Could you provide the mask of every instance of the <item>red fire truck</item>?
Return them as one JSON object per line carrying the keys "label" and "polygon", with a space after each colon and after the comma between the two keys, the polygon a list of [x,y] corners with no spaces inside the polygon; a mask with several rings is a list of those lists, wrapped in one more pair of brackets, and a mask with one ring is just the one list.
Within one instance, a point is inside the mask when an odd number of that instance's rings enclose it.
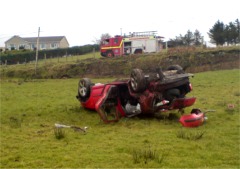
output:
{"label": "red fire truck", "polygon": [[114,37],[108,38],[101,41],[100,51],[102,56],[107,57],[121,56],[125,55],[136,54],[146,53],[159,52],[162,48],[161,42],[163,37],[159,36],[156,36],[157,32],[155,31],[147,31],[145,32],[136,32],[130,33],[130,35],[125,36],[127,35],[121,36],[117,35]]}

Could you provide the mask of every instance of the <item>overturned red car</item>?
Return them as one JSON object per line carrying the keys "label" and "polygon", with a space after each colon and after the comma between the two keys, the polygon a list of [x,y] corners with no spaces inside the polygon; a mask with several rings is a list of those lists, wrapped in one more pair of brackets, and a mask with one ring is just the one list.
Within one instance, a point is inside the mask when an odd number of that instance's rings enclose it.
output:
{"label": "overturned red car", "polygon": [[89,109],[97,111],[103,121],[103,122],[107,123],[117,121],[122,117],[126,116],[129,117],[134,116],[140,114],[147,114],[151,113],[164,112],[170,110],[177,109],[181,111],[186,107],[191,106],[195,103],[196,97],[186,97],[186,94],[190,92],[192,88],[189,78],[193,76],[193,74],[185,73],[181,66],[177,65],[171,65],[168,69],[164,71],[159,68],[155,71],[145,75],[141,69],[133,69],[129,79],[116,80],[110,83],[104,84],[99,83],[93,84],[89,78],[84,78],[79,81],[77,98],[80,102],[83,107]]}

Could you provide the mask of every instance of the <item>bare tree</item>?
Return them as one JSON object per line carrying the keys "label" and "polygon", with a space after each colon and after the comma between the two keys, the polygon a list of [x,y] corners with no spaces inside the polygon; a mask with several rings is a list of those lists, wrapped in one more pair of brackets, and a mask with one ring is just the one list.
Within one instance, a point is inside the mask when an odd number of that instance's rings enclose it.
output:
{"label": "bare tree", "polygon": [[99,39],[95,39],[93,42],[96,44],[100,45],[103,40],[106,39],[110,38],[112,36],[108,33],[105,33],[101,35]]}

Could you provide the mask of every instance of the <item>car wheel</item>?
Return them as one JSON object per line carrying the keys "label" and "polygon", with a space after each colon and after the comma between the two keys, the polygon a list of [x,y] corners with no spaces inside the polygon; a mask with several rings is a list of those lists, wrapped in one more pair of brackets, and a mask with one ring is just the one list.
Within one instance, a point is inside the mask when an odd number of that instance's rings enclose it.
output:
{"label": "car wheel", "polygon": [[184,72],[183,68],[179,65],[172,65],[168,67],[167,70],[177,70],[177,73],[184,73]]}
{"label": "car wheel", "polygon": [[78,93],[80,97],[80,98],[85,99],[89,97],[90,93],[91,80],[88,78],[84,78],[79,81]]}
{"label": "car wheel", "polygon": [[133,69],[131,73],[130,80],[131,88],[132,88],[134,92],[141,92],[145,90],[146,86],[146,81],[143,73],[142,70],[138,69]]}
{"label": "car wheel", "polygon": [[168,101],[169,99],[170,103],[173,99],[181,97],[180,96],[180,90],[175,88],[174,89],[170,89],[166,92],[166,96],[165,96]]}

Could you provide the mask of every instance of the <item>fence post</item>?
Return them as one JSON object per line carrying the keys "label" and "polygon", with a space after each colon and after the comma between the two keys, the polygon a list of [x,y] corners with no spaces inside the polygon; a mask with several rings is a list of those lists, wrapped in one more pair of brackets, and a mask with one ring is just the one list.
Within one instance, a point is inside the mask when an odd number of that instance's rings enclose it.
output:
{"label": "fence post", "polygon": [[95,48],[93,48],[93,57],[95,60]]}
{"label": "fence post", "polygon": [[44,63],[46,66],[46,53],[44,53]]}

